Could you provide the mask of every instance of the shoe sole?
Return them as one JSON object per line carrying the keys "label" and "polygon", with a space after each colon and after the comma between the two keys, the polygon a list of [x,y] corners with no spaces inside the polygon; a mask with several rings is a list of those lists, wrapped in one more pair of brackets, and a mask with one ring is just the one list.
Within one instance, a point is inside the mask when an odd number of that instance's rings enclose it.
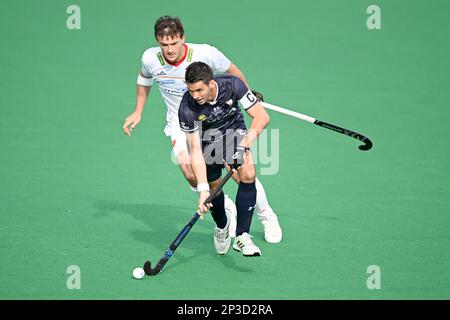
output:
{"label": "shoe sole", "polygon": [[222,255],[224,255],[228,252],[231,245],[231,238],[230,241],[225,250],[222,252],[217,251],[217,248],[216,250],[217,254]]}
{"label": "shoe sole", "polygon": [[219,255],[223,255],[227,254],[228,250],[229,252],[229,247],[225,252],[218,252],[216,249],[216,253]]}
{"label": "shoe sole", "polygon": [[244,254],[241,250],[234,247],[234,246],[233,244],[233,249],[238,252],[242,253],[243,256],[248,257],[252,257],[261,256],[261,253],[257,252],[254,252],[256,253],[250,255]]}
{"label": "shoe sole", "polygon": [[281,242],[282,240],[283,239],[279,239],[278,241],[269,240],[265,238],[265,240],[267,243],[276,244]]}

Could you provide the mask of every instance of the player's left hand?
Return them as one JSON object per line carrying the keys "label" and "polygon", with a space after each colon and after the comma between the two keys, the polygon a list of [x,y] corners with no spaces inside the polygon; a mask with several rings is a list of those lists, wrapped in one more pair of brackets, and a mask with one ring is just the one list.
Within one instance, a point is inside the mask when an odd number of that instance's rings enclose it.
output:
{"label": "player's left hand", "polygon": [[210,192],[208,191],[202,191],[199,193],[198,210],[199,211],[197,211],[200,216],[200,217],[203,221],[203,215],[207,213],[208,211],[212,206],[212,204],[210,203],[204,204],[204,203],[210,195]]}
{"label": "player's left hand", "polygon": [[125,119],[123,126],[123,130],[126,135],[129,136],[131,135],[131,131],[138,125],[141,120],[141,114],[138,112],[133,112],[130,116]]}
{"label": "player's left hand", "polygon": [[263,95],[257,91],[256,90],[252,90],[252,92],[258,100],[259,102],[263,102],[264,100]]}

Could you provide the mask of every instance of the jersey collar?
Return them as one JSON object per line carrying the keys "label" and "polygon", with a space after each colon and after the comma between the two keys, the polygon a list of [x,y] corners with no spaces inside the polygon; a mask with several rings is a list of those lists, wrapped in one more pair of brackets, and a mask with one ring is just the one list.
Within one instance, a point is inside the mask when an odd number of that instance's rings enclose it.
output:
{"label": "jersey collar", "polygon": [[185,44],[183,44],[185,52],[183,57],[182,58],[181,60],[176,63],[175,64],[171,63],[165,59],[168,64],[172,66],[178,67],[179,65],[183,63],[187,56],[188,52],[188,46]]}
{"label": "jersey collar", "polygon": [[219,93],[219,88],[217,83],[214,79],[214,82],[216,86],[216,95],[214,99],[214,101],[208,103],[211,105],[215,105],[217,102],[218,97]]}

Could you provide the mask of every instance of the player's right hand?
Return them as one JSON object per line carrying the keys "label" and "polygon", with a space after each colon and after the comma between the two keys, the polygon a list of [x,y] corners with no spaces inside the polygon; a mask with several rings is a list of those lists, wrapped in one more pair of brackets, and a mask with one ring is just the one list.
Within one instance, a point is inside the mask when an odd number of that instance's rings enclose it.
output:
{"label": "player's right hand", "polygon": [[131,135],[131,131],[136,127],[141,120],[141,114],[138,112],[133,112],[130,116],[125,119],[123,127],[123,130],[126,135],[129,136]]}
{"label": "player's right hand", "polygon": [[210,192],[206,191],[201,191],[199,195],[198,209],[200,216],[201,219],[203,219],[203,213],[207,213],[207,212],[212,206],[211,202],[205,205],[204,203],[210,195]]}

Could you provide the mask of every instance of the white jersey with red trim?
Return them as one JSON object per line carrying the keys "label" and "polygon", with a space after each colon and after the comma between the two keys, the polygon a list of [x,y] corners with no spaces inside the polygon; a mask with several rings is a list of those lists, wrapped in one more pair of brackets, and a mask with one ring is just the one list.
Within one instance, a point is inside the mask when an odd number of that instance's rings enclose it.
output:
{"label": "white jersey with red trim", "polygon": [[185,81],[185,73],[187,68],[191,63],[199,61],[206,63],[211,67],[214,73],[223,73],[229,69],[231,62],[227,57],[216,48],[207,44],[197,44],[185,43],[185,56],[176,64],[171,64],[165,60],[159,47],[148,48],[142,55],[142,67],[141,71],[144,76],[151,79],[157,83],[162,96],[168,110],[166,118],[167,124],[164,131],[167,136],[171,136],[172,126],[179,126],[178,113],[179,106],[183,96],[187,89]]}

